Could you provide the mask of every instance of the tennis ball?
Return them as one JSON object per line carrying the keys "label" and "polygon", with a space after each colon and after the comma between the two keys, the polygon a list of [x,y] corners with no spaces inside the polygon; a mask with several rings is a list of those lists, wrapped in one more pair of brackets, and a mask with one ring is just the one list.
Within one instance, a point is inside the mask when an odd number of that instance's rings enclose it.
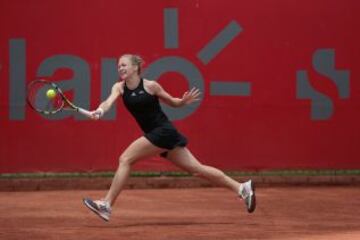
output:
{"label": "tennis ball", "polygon": [[56,95],[56,93],[54,89],[50,89],[46,92],[46,96],[50,99],[53,99]]}

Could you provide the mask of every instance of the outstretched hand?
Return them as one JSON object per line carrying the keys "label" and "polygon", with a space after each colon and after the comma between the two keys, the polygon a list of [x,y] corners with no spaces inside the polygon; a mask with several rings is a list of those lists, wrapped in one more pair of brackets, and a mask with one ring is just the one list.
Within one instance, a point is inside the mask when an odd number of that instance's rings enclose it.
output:
{"label": "outstretched hand", "polygon": [[182,99],[182,103],[185,105],[187,105],[200,100],[199,96],[200,96],[201,93],[199,89],[194,87],[189,91],[186,91],[183,95]]}
{"label": "outstretched hand", "polygon": [[94,120],[98,120],[103,116],[104,112],[105,111],[100,108],[99,108],[96,110],[91,112],[91,114],[90,118]]}

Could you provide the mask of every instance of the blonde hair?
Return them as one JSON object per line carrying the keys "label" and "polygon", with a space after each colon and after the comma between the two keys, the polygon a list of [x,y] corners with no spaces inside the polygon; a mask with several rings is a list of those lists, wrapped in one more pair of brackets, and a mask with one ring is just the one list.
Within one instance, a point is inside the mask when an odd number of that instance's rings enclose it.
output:
{"label": "blonde hair", "polygon": [[119,58],[124,57],[125,57],[129,58],[132,64],[132,65],[136,65],[138,68],[138,74],[140,75],[142,71],[142,69],[144,62],[143,58],[139,55],[133,54],[124,54]]}

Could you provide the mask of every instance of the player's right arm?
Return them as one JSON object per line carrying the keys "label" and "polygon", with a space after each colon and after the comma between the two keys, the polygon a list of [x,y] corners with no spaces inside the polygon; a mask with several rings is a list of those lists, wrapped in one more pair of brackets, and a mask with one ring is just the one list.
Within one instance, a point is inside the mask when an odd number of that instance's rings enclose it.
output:
{"label": "player's right arm", "polygon": [[110,94],[106,100],[102,102],[96,110],[92,112],[93,119],[97,120],[97,119],[101,118],[104,114],[104,113],[108,111],[119,96],[123,94],[123,87],[124,83],[122,82],[118,82],[113,85],[113,86]]}

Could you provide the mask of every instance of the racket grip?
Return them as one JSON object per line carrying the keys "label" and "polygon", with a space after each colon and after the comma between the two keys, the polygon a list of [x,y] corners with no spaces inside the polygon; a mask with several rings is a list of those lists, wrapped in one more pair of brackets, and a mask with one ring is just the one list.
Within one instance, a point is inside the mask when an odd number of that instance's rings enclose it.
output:
{"label": "racket grip", "polygon": [[82,108],[78,108],[77,111],[82,114],[90,118],[92,117],[92,116],[91,112]]}

